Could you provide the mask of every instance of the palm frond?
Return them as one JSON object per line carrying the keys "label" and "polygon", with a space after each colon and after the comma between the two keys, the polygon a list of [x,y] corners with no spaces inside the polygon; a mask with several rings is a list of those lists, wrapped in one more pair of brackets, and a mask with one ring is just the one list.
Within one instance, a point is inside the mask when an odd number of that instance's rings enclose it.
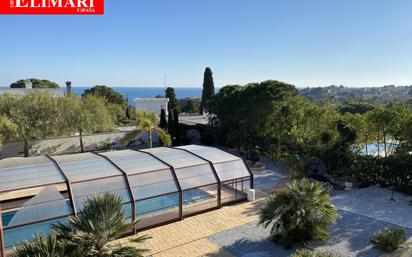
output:
{"label": "palm frond", "polygon": [[154,130],[159,136],[161,140],[164,145],[169,146],[172,144],[172,140],[170,135],[163,129],[158,127],[154,128]]}
{"label": "palm frond", "polygon": [[136,129],[128,132],[120,139],[120,143],[125,146],[127,145],[134,140],[141,134],[143,133],[143,130],[138,128]]}

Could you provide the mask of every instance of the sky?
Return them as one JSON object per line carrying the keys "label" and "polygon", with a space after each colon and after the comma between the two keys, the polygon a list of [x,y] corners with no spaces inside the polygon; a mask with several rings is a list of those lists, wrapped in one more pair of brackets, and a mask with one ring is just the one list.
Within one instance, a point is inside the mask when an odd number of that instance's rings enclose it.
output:
{"label": "sky", "polygon": [[208,66],[213,70],[215,83],[218,87],[230,84],[242,84],[272,79],[283,81],[301,87],[339,85],[354,86],[412,85],[412,0],[206,0],[105,0],[105,16],[0,16],[0,86],[7,86],[18,79],[34,77],[52,80],[64,86],[64,81],[71,80],[74,85],[90,86],[100,84],[111,86],[163,86],[164,74],[168,74],[167,85],[179,87],[198,87],[202,85],[204,68]]}

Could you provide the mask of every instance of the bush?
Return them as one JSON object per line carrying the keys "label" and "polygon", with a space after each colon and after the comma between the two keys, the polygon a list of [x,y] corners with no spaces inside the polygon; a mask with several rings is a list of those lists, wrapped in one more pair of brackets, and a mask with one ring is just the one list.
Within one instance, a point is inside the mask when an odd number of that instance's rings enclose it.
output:
{"label": "bush", "polygon": [[329,251],[313,251],[306,249],[298,249],[300,250],[296,250],[291,256],[292,257],[341,257],[341,255],[340,254]]}
{"label": "bush", "polygon": [[251,150],[252,151],[249,151],[248,155],[250,162],[251,160],[253,167],[260,159],[260,152],[257,150]]}
{"label": "bush", "polygon": [[400,155],[394,154],[384,158],[380,158],[372,156],[358,156],[356,159],[351,171],[359,185],[367,185],[371,184],[374,185],[378,184],[384,187],[393,187],[395,190],[412,195],[412,154]]}
{"label": "bush", "polygon": [[314,252],[310,250],[306,249],[298,249],[300,250],[296,250],[290,257],[314,257]]}
{"label": "bush", "polygon": [[312,182],[306,179],[293,181],[289,187],[281,189],[276,195],[269,197],[267,203],[261,211],[259,223],[266,227],[271,226],[271,232],[274,241],[283,243],[287,246],[295,242],[301,243],[316,239],[321,240],[327,239],[329,235],[327,228],[329,224],[335,223],[338,215],[335,206],[330,203],[329,190],[317,181]]}
{"label": "bush", "polygon": [[372,241],[377,248],[385,252],[392,252],[398,249],[401,244],[405,242],[406,238],[405,237],[405,233],[404,229],[398,228],[385,228],[385,229],[375,232],[373,236]]}

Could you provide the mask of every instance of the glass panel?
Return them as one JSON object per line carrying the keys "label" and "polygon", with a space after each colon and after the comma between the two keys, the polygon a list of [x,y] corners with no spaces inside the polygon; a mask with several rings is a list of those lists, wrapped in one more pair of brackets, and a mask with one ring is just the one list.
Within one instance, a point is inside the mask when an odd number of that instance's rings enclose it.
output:
{"label": "glass panel", "polygon": [[169,193],[174,192],[178,190],[171,171],[169,170],[165,170],[148,173],[137,175],[129,176],[129,181],[131,185],[133,194],[136,200],[142,199]]}
{"label": "glass panel", "polygon": [[231,202],[239,200],[243,200],[247,199],[247,192],[246,185],[249,185],[250,181],[251,180],[245,179],[247,180],[238,179],[240,180],[233,180],[226,182],[222,183],[221,195],[222,197],[222,204]]}
{"label": "glass panel", "polygon": [[38,186],[55,183],[65,183],[64,179],[54,163],[46,157],[42,156],[41,157],[19,158],[11,158],[0,160],[0,191],[15,189],[19,189],[27,187]]}
{"label": "glass panel", "polygon": [[14,226],[33,222],[46,219],[58,217],[71,214],[71,208],[68,201],[61,194],[55,186],[45,186],[37,195],[26,201],[18,211],[8,212],[7,215],[7,220],[3,220],[4,222],[4,226]]}
{"label": "glass panel", "polygon": [[169,148],[164,147],[161,147],[157,148],[147,149],[143,150],[143,151],[151,153],[160,159],[164,161],[175,168],[175,169],[185,167],[196,165],[204,164],[207,163],[207,162],[187,152],[180,150]]}
{"label": "glass panel", "polygon": [[183,190],[201,186],[214,183],[218,183],[213,173],[213,171],[209,164],[204,164],[206,165],[202,165],[185,168],[176,169],[176,174],[182,189]]}
{"label": "glass panel", "polygon": [[136,209],[137,219],[140,220],[137,225],[137,228],[144,228],[153,225],[162,223],[167,221],[172,220],[179,218],[179,193],[175,193],[152,198],[136,202]]}
{"label": "glass panel", "polygon": [[76,209],[79,210],[82,208],[83,202],[87,198],[97,194],[110,193],[118,195],[122,198],[124,202],[129,202],[131,201],[129,193],[124,177],[120,176],[121,177],[114,177],[83,182],[72,184],[72,189],[73,195],[75,199]]}
{"label": "glass panel", "polygon": [[176,147],[178,148],[185,149],[198,155],[214,163],[230,161],[231,160],[239,160],[240,158],[236,156],[216,148],[203,146],[195,145],[187,145],[185,146]]}
{"label": "glass panel", "polygon": [[215,164],[214,163],[214,167],[219,177],[222,182],[225,181],[238,178],[249,177],[250,175],[245,165],[242,160],[236,160],[234,161]]}
{"label": "glass panel", "polygon": [[166,169],[169,169],[169,166],[165,165],[160,161],[153,157],[148,154],[130,150],[124,150],[120,151],[115,151],[103,153],[101,154],[106,156],[127,174],[130,175],[151,171]]}
{"label": "glass panel", "polygon": [[116,167],[103,157],[90,153],[81,153],[79,154],[65,155],[53,157],[59,164],[71,183],[86,180],[99,178],[118,175],[121,176],[122,174]]}
{"label": "glass panel", "polygon": [[210,186],[202,187],[200,188],[190,189],[183,192],[183,214],[186,215],[192,214],[212,208],[217,207],[217,185],[212,185]]}
{"label": "glass panel", "polygon": [[50,233],[52,224],[56,224],[59,222],[65,223],[68,220],[65,218],[61,218],[63,219],[58,219],[50,221],[39,223],[24,226],[11,229],[8,229],[4,230],[5,243],[6,247],[6,248],[10,248],[20,243],[25,240],[31,240],[37,234],[42,234],[46,235]]}

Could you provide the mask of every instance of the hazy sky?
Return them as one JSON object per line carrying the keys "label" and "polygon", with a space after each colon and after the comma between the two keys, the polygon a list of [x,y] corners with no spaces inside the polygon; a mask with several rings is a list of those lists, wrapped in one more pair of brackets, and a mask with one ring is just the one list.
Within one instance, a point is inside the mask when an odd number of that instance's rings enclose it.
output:
{"label": "hazy sky", "polygon": [[105,16],[0,16],[0,85],[5,86],[18,79],[31,77],[46,78],[62,84],[67,80],[73,81],[74,85],[87,85],[104,84],[112,86],[162,86],[164,74],[169,74],[168,83],[173,86],[201,86],[204,67],[209,66],[213,69],[216,86],[275,79],[301,86],[327,86],[331,84],[354,86],[380,86],[386,84],[412,84],[412,0],[182,0],[105,0]]}

